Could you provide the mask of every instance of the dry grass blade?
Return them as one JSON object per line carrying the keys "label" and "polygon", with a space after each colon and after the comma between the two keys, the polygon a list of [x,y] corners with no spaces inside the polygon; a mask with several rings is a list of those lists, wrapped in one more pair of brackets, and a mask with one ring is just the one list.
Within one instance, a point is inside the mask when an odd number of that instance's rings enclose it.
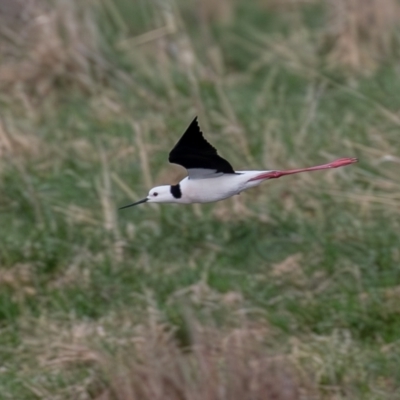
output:
{"label": "dry grass blade", "polygon": [[143,178],[146,185],[149,188],[153,186],[153,181],[151,172],[150,163],[148,156],[148,151],[146,147],[145,142],[143,139],[143,133],[142,126],[138,123],[132,121],[132,127],[135,133],[135,138],[141,164],[141,168],[143,173]]}
{"label": "dry grass blade", "polygon": [[99,194],[102,207],[103,211],[104,221],[104,230],[112,231],[117,239],[119,235],[115,210],[116,208],[112,201],[111,192],[111,183],[110,172],[107,159],[103,149],[99,149],[100,153],[102,166],[103,170],[102,177],[102,181],[99,188]]}

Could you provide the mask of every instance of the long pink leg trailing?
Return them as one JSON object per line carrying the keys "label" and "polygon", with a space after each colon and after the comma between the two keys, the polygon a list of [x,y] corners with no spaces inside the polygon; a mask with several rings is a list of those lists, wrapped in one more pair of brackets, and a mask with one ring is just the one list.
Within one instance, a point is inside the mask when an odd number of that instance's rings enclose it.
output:
{"label": "long pink leg trailing", "polygon": [[250,181],[278,178],[286,175],[297,174],[297,173],[314,171],[326,169],[336,168],[346,166],[357,162],[359,160],[355,158],[341,158],[330,163],[306,168],[294,169],[293,170],[271,171],[261,174],[249,180]]}

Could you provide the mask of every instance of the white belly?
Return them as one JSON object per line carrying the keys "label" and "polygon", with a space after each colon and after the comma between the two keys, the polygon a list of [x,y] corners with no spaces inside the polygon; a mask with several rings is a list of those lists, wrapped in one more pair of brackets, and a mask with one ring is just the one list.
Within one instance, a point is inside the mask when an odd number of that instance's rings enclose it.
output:
{"label": "white belly", "polygon": [[200,179],[190,179],[187,177],[180,182],[182,193],[182,197],[179,202],[186,203],[203,203],[219,201],[240,193],[242,191],[250,187],[256,186],[261,182],[257,181],[248,182],[249,179],[259,173],[261,171],[244,171],[237,174],[226,174],[219,177]]}

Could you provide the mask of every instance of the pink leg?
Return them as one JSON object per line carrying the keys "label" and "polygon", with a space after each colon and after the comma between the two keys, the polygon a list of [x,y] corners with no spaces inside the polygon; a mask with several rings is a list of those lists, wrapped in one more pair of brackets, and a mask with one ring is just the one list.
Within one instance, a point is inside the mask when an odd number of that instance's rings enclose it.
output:
{"label": "pink leg", "polygon": [[249,180],[250,181],[268,179],[278,178],[282,176],[299,173],[304,172],[314,171],[326,169],[336,168],[352,164],[358,161],[356,158],[343,158],[334,161],[330,163],[316,166],[312,167],[297,169],[292,170],[274,171],[263,173]]}

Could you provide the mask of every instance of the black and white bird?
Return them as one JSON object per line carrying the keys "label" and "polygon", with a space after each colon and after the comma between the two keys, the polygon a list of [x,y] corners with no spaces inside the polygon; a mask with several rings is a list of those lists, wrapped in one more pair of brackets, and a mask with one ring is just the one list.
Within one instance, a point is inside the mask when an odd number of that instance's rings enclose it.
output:
{"label": "black and white bird", "polygon": [[189,126],[183,135],[169,154],[169,162],[180,165],[187,169],[188,176],[176,185],[165,185],[152,188],[146,198],[120,208],[122,209],[147,202],[152,203],[178,203],[182,204],[214,202],[228,198],[250,188],[257,186],[262,182],[266,180],[297,173],[342,167],[357,162],[357,158],[341,158],[330,163],[311,167],[291,170],[243,171],[235,171],[228,161],[218,155],[217,150],[204,138],[197,121],[197,116]]}

